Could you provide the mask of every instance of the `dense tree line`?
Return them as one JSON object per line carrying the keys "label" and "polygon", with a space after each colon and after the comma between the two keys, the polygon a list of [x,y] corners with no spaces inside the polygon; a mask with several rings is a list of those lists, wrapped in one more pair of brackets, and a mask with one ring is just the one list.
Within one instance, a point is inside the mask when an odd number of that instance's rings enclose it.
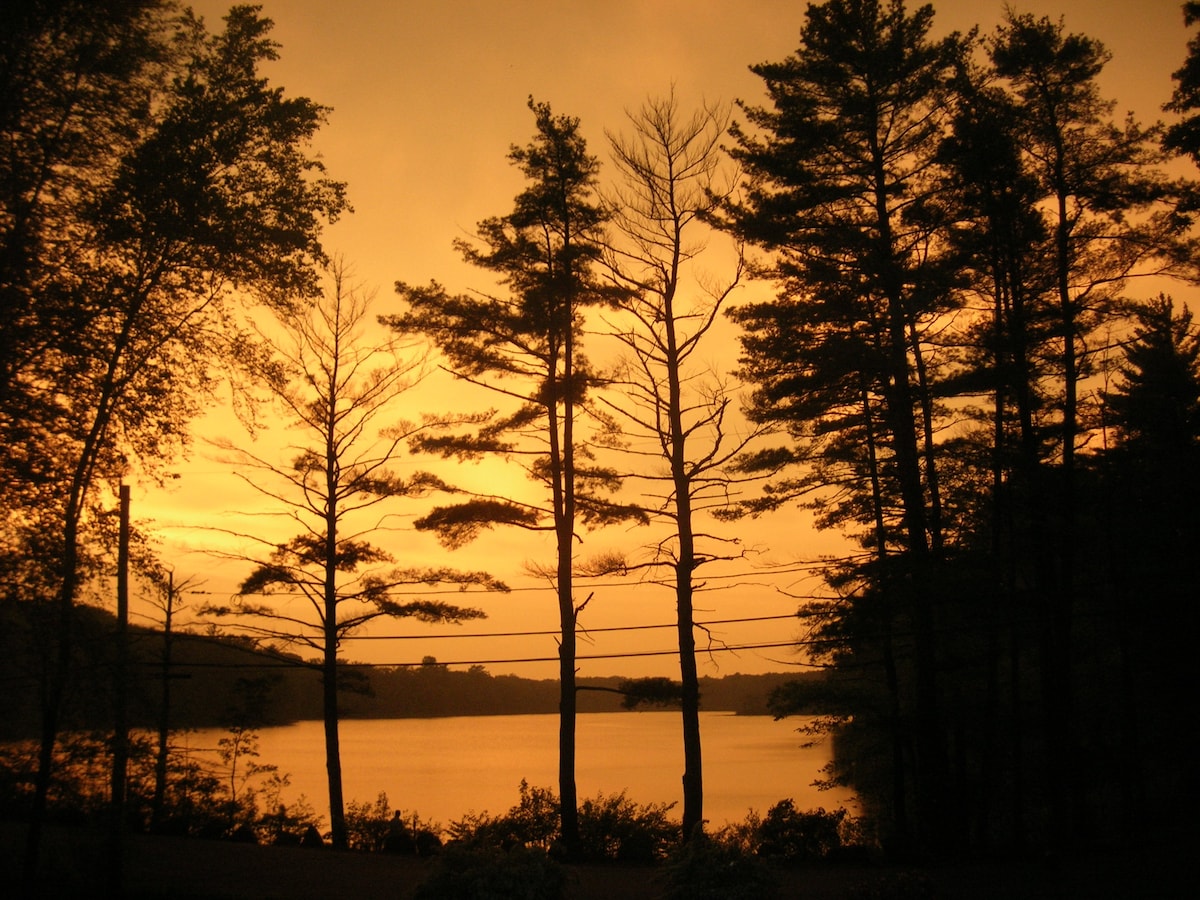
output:
{"label": "dense tree line", "polygon": [[[299,645],[320,651],[335,821],[338,694],[363,685],[337,653],[341,637],[379,614],[459,619],[476,611],[392,596],[440,580],[500,585],[490,577],[400,561],[388,580],[374,567],[392,560],[340,513],[438,489],[455,495],[416,521],[453,548],[500,524],[553,535],[555,559],[537,570],[554,588],[560,629],[560,815],[567,850],[578,841],[573,722],[583,700],[574,652],[587,576],[654,572],[675,590],[683,706],[686,741],[685,837],[703,822],[693,610],[698,568],[731,552],[717,518],[764,515],[799,502],[858,540],[859,551],[829,565],[830,600],[802,607],[811,651],[828,674],[777,691],[776,712],[821,712],[837,743],[832,777],[857,789],[887,846],[903,851],[1066,848],[1171,821],[1193,786],[1175,704],[1197,686],[1186,648],[1194,623],[1188,555],[1197,533],[1200,343],[1189,310],[1161,291],[1164,278],[1195,283],[1197,183],[1166,174],[1184,156],[1197,163],[1198,40],[1177,74],[1171,128],[1118,118],[1097,85],[1109,52],[1059,21],[1011,12],[995,33],[935,36],[936,10],[895,0],[830,0],[808,6],[794,55],[754,66],[767,96],[738,104],[726,160],[716,155],[725,115],[715,108],[681,120],[672,95],[631,118],[636,137],[611,139],[620,187],[608,192],[578,120],[530,99],[536,133],[508,155],[526,180],[509,213],[485,219],[456,249],[499,284],[469,293],[398,283],[398,311],[382,324],[429,343],[459,380],[486,390],[497,408],[411,428],[382,420],[408,365],[342,380],[376,353],[355,330],[363,315],[320,246],[320,227],[346,210],[343,185],[329,178],[309,146],[327,111],[307,98],[289,98],[257,72],[277,51],[258,9],[235,6],[218,32],[165,1],[30,0],[6,6],[0,32],[0,481],[5,498],[0,577],[38,685],[27,698],[41,725],[30,861],[58,740],[89,657],[86,599],[111,564],[116,482],[163,475],[188,440],[187,422],[229,373],[240,400],[264,384],[313,438],[298,460],[256,460],[285,485],[270,496],[300,511],[302,533],[254,560],[231,613],[267,621],[244,652]],[[534,493],[473,495],[433,476],[397,480],[387,466],[399,446],[455,460],[495,455],[521,466]],[[579,531],[620,522],[648,529],[642,555],[581,557]],[[418,698],[437,680],[495,685],[497,678],[430,667],[381,675],[374,690]],[[739,371],[702,378],[710,331],[725,311],[742,331]],[[737,256],[725,282],[695,279],[696,234],[732,236]],[[239,302],[298,328],[295,356],[238,323]],[[775,285],[774,297],[725,309],[751,247],[751,272]],[[307,595],[315,617],[302,622],[249,598],[279,587]],[[145,544],[134,546],[147,579],[166,578]],[[744,425],[734,422],[738,379],[749,386]],[[755,500],[739,493],[756,477],[769,485]],[[740,184],[717,176],[736,164]]]}
{"label": "dense tree line", "polygon": [[[855,786],[880,818],[886,842],[901,849],[1066,848],[1092,840],[1130,837],[1182,795],[1186,776],[1172,732],[1176,713],[1157,701],[1173,686],[1186,697],[1195,683],[1176,638],[1195,618],[1183,594],[1187,565],[1179,541],[1196,537],[1193,461],[1199,436],[1192,415],[1200,389],[1191,317],[1166,298],[1137,300],[1148,275],[1195,278],[1194,183],[1166,177],[1163,129],[1116,119],[1096,80],[1109,56],[1103,46],[1055,21],[1011,12],[994,35],[933,38],[934,9],[863,0],[832,0],[810,8],[796,55],[753,69],[766,83],[768,106],[746,105],[733,152],[751,178],[745,200],[728,205],[727,224],[767,252],[765,268],[780,287],[775,299],[739,308],[745,374],[757,385],[749,415],[787,429],[800,474],[777,482],[761,508],[802,496],[827,523],[857,531],[864,553],[829,572],[838,599],[804,610],[831,666],[828,692],[780,694],[779,710],[812,708],[839,715],[837,777]],[[1185,114],[1194,108],[1182,84],[1174,105]],[[1189,147],[1177,128],[1174,149]]]}

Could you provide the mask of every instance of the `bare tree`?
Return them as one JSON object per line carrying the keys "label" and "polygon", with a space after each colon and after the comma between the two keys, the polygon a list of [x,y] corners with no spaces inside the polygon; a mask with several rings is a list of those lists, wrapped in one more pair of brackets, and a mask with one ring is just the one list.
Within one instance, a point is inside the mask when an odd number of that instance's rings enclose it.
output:
{"label": "bare tree", "polygon": [[[393,401],[420,379],[422,357],[406,353],[393,335],[374,343],[364,340],[370,298],[348,284],[345,264],[338,262],[329,269],[329,289],[316,305],[278,318],[280,335],[259,332],[275,353],[261,372],[272,394],[284,408],[304,440],[289,449],[291,459],[281,464],[221,442],[244,469],[237,474],[274,504],[300,532],[280,544],[255,536],[266,549],[230,606],[207,608],[211,614],[237,617],[239,629],[272,643],[315,649],[323,677],[323,705],[332,841],[339,849],[347,846],[338,731],[339,648],[345,636],[378,617],[412,617],[428,622],[454,622],[483,617],[483,612],[419,596],[399,599],[411,589],[446,583],[506,591],[505,586],[486,573],[396,565],[392,554],[368,539],[383,528],[387,513],[376,508],[394,499],[416,497],[443,485],[426,472],[404,479],[390,469],[404,443],[433,422],[378,424],[391,414]],[[275,595],[275,601],[251,601],[251,597]],[[287,601],[295,596],[302,601],[298,609]]]}
{"label": "bare tree", "polygon": [[609,135],[613,160],[623,180],[609,198],[618,240],[608,248],[609,270],[622,289],[618,314],[609,316],[609,331],[626,349],[614,381],[619,390],[604,398],[631,439],[625,450],[638,461],[624,477],[642,486],[647,515],[670,524],[670,533],[651,547],[648,560],[633,561],[630,567],[669,570],[676,598],[685,763],[683,829],[685,841],[703,824],[703,784],[693,599],[698,588],[694,573],[705,563],[740,555],[735,540],[699,530],[702,515],[726,505],[737,480],[730,465],[755,436],[755,428],[734,421],[733,384],[703,361],[703,351],[711,347],[725,302],[741,280],[744,262],[740,246],[735,245],[724,280],[706,278],[697,267],[709,229],[704,220],[736,182],[722,164],[719,142],[728,124],[728,111],[706,105],[689,116],[681,114],[673,90],[666,98],[651,100],[629,118],[633,136]]}

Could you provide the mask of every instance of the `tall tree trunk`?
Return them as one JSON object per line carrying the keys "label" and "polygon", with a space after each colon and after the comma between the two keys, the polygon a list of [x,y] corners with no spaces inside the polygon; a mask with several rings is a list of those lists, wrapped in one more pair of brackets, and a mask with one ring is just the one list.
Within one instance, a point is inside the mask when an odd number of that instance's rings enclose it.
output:
{"label": "tall tree trunk", "polygon": [[331,842],[335,849],[348,849],[348,838],[345,818],[340,750],[338,691],[337,639],[336,629],[326,628],[323,667],[323,705],[325,750],[330,812]]}
{"label": "tall tree trunk", "polygon": [[349,849],[345,817],[340,749],[338,694],[338,667],[339,623],[337,574],[339,568],[338,527],[339,523],[340,455],[336,441],[338,424],[339,369],[341,348],[338,341],[333,354],[334,363],[329,374],[328,407],[325,425],[325,521],[323,673],[323,715],[332,847],[341,850]]}
{"label": "tall tree trunk", "polygon": [[690,531],[685,535],[681,527],[680,542],[680,557],[676,567],[677,626],[682,695],[681,706],[684,758],[682,836],[685,843],[704,825],[702,747],[699,714],[699,689],[695,650],[692,571],[694,567],[694,553]]}
{"label": "tall tree trunk", "polygon": [[683,419],[683,393],[679,342],[674,307],[679,265],[680,241],[676,234],[669,278],[663,296],[663,323],[666,341],[666,372],[668,384],[667,413],[669,432],[670,462],[675,500],[675,518],[678,546],[678,558],[675,563],[678,644],[681,682],[681,712],[684,757],[682,839],[688,842],[703,826],[703,770],[699,707],[700,698],[697,666],[695,656],[694,575],[697,564],[692,504],[693,485],[688,466],[686,431]]}
{"label": "tall tree trunk", "polygon": [[61,580],[54,616],[56,622],[42,696],[40,739],[34,783],[34,793],[23,863],[22,875],[25,892],[32,895],[35,885],[50,785],[53,773],[55,747],[59,733],[61,715],[74,653],[75,600],[79,581],[79,528],[89,467],[80,459],[64,515],[61,566]]}
{"label": "tall tree trunk", "polygon": [[[556,574],[560,624],[559,671],[560,682],[559,765],[560,819],[562,841],[568,858],[578,858],[581,852],[577,790],[575,781],[577,708],[576,670],[576,631],[578,614],[573,591],[573,565],[575,505],[574,411],[572,304],[567,298],[566,328],[561,336],[562,367],[561,382],[556,381],[557,365],[551,364],[550,406],[548,410],[557,556]],[[558,414],[557,399],[561,390],[563,397],[561,420]]]}
{"label": "tall tree trunk", "polygon": [[943,547],[942,508],[934,429],[934,417],[935,413],[933,392],[928,378],[927,366],[915,321],[909,321],[911,350],[920,398],[922,439],[925,468],[925,482],[929,497],[928,528],[930,545],[935,558],[940,558]]}
{"label": "tall tree trunk", "polygon": [[915,656],[915,736],[917,751],[916,777],[920,834],[931,838],[944,820],[947,762],[941,719],[937,666],[937,635],[933,596],[938,590],[933,563],[928,544],[924,496],[911,395],[907,381],[907,371],[900,368],[901,359],[907,367],[907,356],[902,344],[894,350],[892,381],[887,403],[898,466],[898,474],[907,536],[905,582],[897,587],[912,615]]}
{"label": "tall tree trunk", "polygon": [[33,799],[22,869],[23,892],[25,896],[34,896],[45,820],[61,713],[73,652],[74,596],[76,589],[74,542],[71,538],[72,527],[67,523],[67,551],[63,559],[64,568],[59,600],[57,604],[55,634],[41,699],[41,723]]}
{"label": "tall tree trunk", "polygon": [[[1052,570],[1053,582],[1041,585],[1044,606],[1041,657],[1047,768],[1047,789],[1049,793],[1051,820],[1050,845],[1055,852],[1071,844],[1073,829],[1071,807],[1074,782],[1072,736],[1074,728],[1073,693],[1071,687],[1072,655],[1071,637],[1075,570],[1076,521],[1075,478],[1075,442],[1078,429],[1078,363],[1076,355],[1076,316],[1070,292],[1070,238],[1066,192],[1060,189],[1057,196],[1056,251],[1056,276],[1059,305],[1064,386],[1059,503],[1058,565]],[[1064,184],[1061,147],[1055,183]]]}
{"label": "tall tree trunk", "polygon": [[573,595],[571,536],[569,530],[564,534],[560,530],[557,571],[560,623],[559,670],[560,694],[559,701],[558,772],[561,836],[567,856],[573,859],[579,857],[581,844],[578,817],[578,801],[575,777],[576,763],[577,692],[576,679],[576,625],[578,616]]}
{"label": "tall tree trunk", "polygon": [[578,815],[578,801],[575,777],[576,761],[576,730],[577,716],[575,612],[573,597],[569,590],[564,594],[560,586],[559,596],[561,639],[559,650],[559,677],[560,683],[558,753],[558,781],[560,800],[560,820],[562,841],[568,858],[578,858],[581,844]]}
{"label": "tall tree trunk", "polygon": [[[917,750],[916,781],[921,833],[931,837],[944,816],[947,767],[946,750],[942,732],[937,666],[937,639],[933,595],[938,591],[929,543],[925,485],[922,473],[920,447],[910,375],[906,303],[900,274],[894,263],[888,263],[883,272],[886,295],[885,333],[888,389],[885,393],[885,416],[892,438],[906,542],[907,578],[903,593],[912,613],[915,653],[915,734]],[[879,245],[887,260],[892,259],[894,241],[887,211],[886,179],[881,167],[878,176]]]}
{"label": "tall tree trunk", "polygon": [[149,291],[153,286],[152,282],[132,298],[120,330],[107,357],[91,423],[74,464],[62,519],[60,586],[57,605],[58,620],[54,658],[50,664],[42,706],[42,723],[32,806],[22,874],[26,890],[31,892],[35,880],[53,766],[53,755],[59,732],[61,712],[74,649],[75,603],[79,587],[79,554],[80,528],[86,504],[100,462],[109,427],[115,416],[124,386],[120,382],[119,371],[131,343],[134,324]]}
{"label": "tall tree trunk", "polygon": [[[885,592],[881,598],[880,620],[882,627],[882,659],[888,696],[888,707],[891,753],[891,783],[893,826],[892,842],[899,854],[904,856],[911,848],[911,827],[907,796],[907,770],[903,708],[894,647],[893,608],[894,596],[890,586],[885,584]],[[886,563],[888,552],[882,490],[874,427],[874,414],[868,391],[864,387],[862,396],[872,498],[876,557],[882,566]]]}
{"label": "tall tree trunk", "polygon": [[[1026,805],[1024,692],[1021,681],[1026,641],[1023,622],[1031,594],[1034,600],[1047,590],[1051,580],[1049,536],[1044,505],[1041,501],[1041,477],[1040,442],[1034,415],[1035,396],[1027,309],[1023,289],[1014,283],[1011,291],[1008,328],[1012,368],[1011,385],[1019,431],[1015,467],[1009,474],[1009,516],[1014,522],[1010,529],[1010,579],[1015,585],[1019,554],[1027,547],[1032,557],[1032,573],[1028,578],[1025,599],[1014,589],[1009,610],[1009,671],[1011,716],[1010,733],[1013,791],[1012,799],[1013,845],[1020,849],[1027,842]],[[1015,524],[1018,514],[1024,524],[1021,528]]]}
{"label": "tall tree trunk", "polygon": [[128,650],[129,589],[130,491],[128,485],[121,484],[119,490],[119,527],[117,573],[117,604],[115,643],[116,662],[114,676],[114,730],[112,742],[112,756],[110,798],[110,810],[111,818],[108,851],[108,888],[113,897],[121,895],[124,876],[127,776],[129,752],[128,703]]}

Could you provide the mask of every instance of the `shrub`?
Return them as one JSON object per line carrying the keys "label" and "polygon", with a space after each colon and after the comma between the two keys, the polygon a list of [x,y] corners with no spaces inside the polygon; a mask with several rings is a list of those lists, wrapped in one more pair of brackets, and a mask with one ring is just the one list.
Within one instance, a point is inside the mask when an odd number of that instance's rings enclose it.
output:
{"label": "shrub", "polygon": [[[131,735],[127,773],[126,811],[128,828],[166,834],[232,838],[262,842],[287,842],[288,834],[296,837],[320,821],[304,797],[289,806],[280,798],[290,779],[272,766],[256,764],[257,736],[245,729],[231,732],[233,738],[222,738],[216,760],[195,757],[192,751],[171,746],[161,807],[154,807],[156,743],[145,733]],[[63,822],[108,821],[112,756],[111,736],[102,733],[64,732],[56,747],[47,811],[51,820]],[[19,817],[28,814],[37,764],[37,744],[25,741],[0,745],[0,816]],[[260,804],[270,811],[260,815]]]}
{"label": "shrub", "polygon": [[773,805],[759,826],[759,854],[766,857],[776,857],[791,861],[808,861],[824,859],[837,851],[841,846],[840,828],[846,816],[846,810],[842,809],[830,812],[820,808],[806,812],[797,811],[791,798]]}
{"label": "shrub", "polygon": [[299,844],[303,836],[310,827],[318,830],[322,821],[303,794],[292,804],[283,803],[282,793],[290,784],[289,775],[276,773],[272,774],[262,786],[260,795],[265,807],[275,811],[259,816],[255,829],[261,843]]}
{"label": "shrub", "polygon": [[758,854],[761,818],[755,810],[750,809],[745,819],[739,822],[728,822],[712,835],[713,839],[738,850],[745,854]]}
{"label": "shrub", "polygon": [[678,847],[669,857],[664,873],[667,890],[665,896],[669,900],[764,900],[776,894],[774,881],[764,862],[737,845],[697,832],[692,839]]}
{"label": "shrub", "polygon": [[380,792],[374,803],[350,801],[346,809],[346,821],[349,849],[371,852],[414,853],[429,855],[441,847],[440,826],[431,822],[421,820],[417,813],[409,814],[401,810],[391,810],[386,792]]}
{"label": "shrub", "polygon": [[392,818],[389,801],[385,792],[379,792],[374,803],[351,801],[345,807],[345,823],[347,831],[347,841],[350,849],[372,852],[382,850],[387,837]]}
{"label": "shrub", "polygon": [[471,812],[456,820],[452,820],[447,829],[448,841],[453,845],[467,847],[484,846],[503,847],[519,843],[514,837],[511,841],[507,839],[507,826],[503,817],[498,818],[490,816],[486,811],[481,813]]}
{"label": "shrub", "polygon": [[196,760],[172,754],[163,809],[153,827],[156,832],[183,835],[219,836],[228,825],[228,805],[221,780]]}
{"label": "shrub", "polygon": [[606,796],[602,794],[582,802],[579,814],[580,833],[583,854],[588,859],[644,863],[653,862],[664,857],[677,838],[680,826],[667,817],[675,803],[640,806],[629,799],[622,793]]}
{"label": "shrub", "polygon": [[519,787],[520,800],[503,818],[512,836],[524,846],[549,851],[559,837],[560,804],[558,798],[551,789],[531,787],[523,779]]}
{"label": "shrub", "polygon": [[449,832],[452,841],[471,847],[485,847],[505,849],[520,846],[549,852],[559,838],[559,800],[552,790],[545,788],[532,788],[523,779],[519,787],[520,800],[505,815],[492,817],[485,813],[469,815],[451,824]]}
{"label": "shrub", "polygon": [[466,846],[450,846],[441,854],[431,875],[419,885],[414,895],[415,900],[560,900],[564,895],[566,879],[564,870],[545,851],[517,846],[507,850],[498,847]]}
{"label": "shrub", "polygon": [[[579,812],[581,851],[585,858],[595,860],[619,860],[625,862],[651,862],[663,858],[677,836],[679,826],[667,817],[674,804],[652,804],[641,806],[628,799],[623,793],[606,796],[602,794],[582,802]],[[450,824],[449,834],[452,841],[465,846],[507,849],[517,846],[553,852],[560,843],[560,807],[558,797],[549,789],[532,787],[521,781],[519,802],[501,817],[491,817],[486,813],[469,815]]]}

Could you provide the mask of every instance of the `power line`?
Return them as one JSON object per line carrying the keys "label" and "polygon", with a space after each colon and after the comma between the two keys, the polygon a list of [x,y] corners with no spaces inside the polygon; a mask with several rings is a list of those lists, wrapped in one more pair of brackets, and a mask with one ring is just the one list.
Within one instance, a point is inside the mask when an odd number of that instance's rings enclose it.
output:
{"label": "power line", "polygon": [[[436,633],[401,635],[345,635],[340,637],[339,641],[371,641],[392,640],[396,641],[419,640],[452,640],[521,637],[560,636],[561,630],[547,630],[519,631],[502,632]],[[694,622],[694,627],[707,628],[711,626],[791,619],[799,619],[799,613],[789,613],[761,616],[731,618]],[[576,633],[581,636],[603,633],[628,631],[674,629],[678,627],[677,623],[669,623],[589,628],[578,628]],[[226,628],[264,632],[268,629],[250,627],[240,622],[228,622]],[[279,638],[292,637],[303,638],[303,635],[284,635],[280,633]],[[137,614],[139,618],[154,621],[152,616]],[[185,636],[189,632],[178,632],[176,636]],[[321,634],[313,634],[313,639],[319,639]],[[206,638],[210,635],[199,635]]]}
{"label": "power line", "polygon": [[[428,635],[349,635],[342,638],[343,641],[412,640],[488,638],[555,636],[561,635],[561,630],[541,630],[536,631],[501,632],[487,633],[447,633]],[[576,634],[583,635],[613,632],[664,629],[678,628],[677,623],[664,623],[647,625],[617,626],[594,628],[578,628]],[[696,627],[705,627],[717,625],[799,618],[796,614],[791,614],[724,619],[693,623]]]}
{"label": "power line", "polygon": [[[844,562],[844,558],[831,559],[803,560],[735,572],[719,574],[713,573],[696,576],[697,590],[707,592],[734,590],[741,586],[737,584],[706,588],[702,586],[709,582],[726,581],[756,581],[785,575],[808,574],[828,568],[832,564]],[[464,591],[459,587],[419,590],[421,596],[451,595],[461,596],[465,593],[472,596],[480,595],[552,592],[554,587],[540,584],[510,587],[507,591],[490,590]],[[640,587],[654,586],[668,588],[675,587],[672,580],[651,578],[642,580],[593,581],[581,578],[578,584],[597,589],[629,590]],[[304,597],[309,596],[303,591],[274,590],[270,592],[249,592],[243,596]],[[193,590],[185,592],[192,595],[238,594],[234,591]],[[404,588],[412,588],[414,594],[421,585],[413,584],[397,587],[397,592],[403,592]],[[800,595],[798,599],[827,599],[816,595],[808,596]]]}
{"label": "power line", "polygon": [[[300,661],[280,659],[276,662],[233,663],[221,662],[177,662],[172,665],[181,668],[237,669],[275,669],[314,668],[313,664]],[[800,646],[823,642],[814,640],[759,643],[731,645],[724,644],[697,650],[698,655],[764,649],[775,649]],[[559,662],[559,656],[517,658],[439,661],[435,664],[440,668],[454,666],[508,665]],[[643,651],[603,654],[577,654],[574,658],[578,661],[657,657],[678,655],[678,648],[666,650]],[[338,662],[340,668],[419,668],[430,664],[426,662]]]}

